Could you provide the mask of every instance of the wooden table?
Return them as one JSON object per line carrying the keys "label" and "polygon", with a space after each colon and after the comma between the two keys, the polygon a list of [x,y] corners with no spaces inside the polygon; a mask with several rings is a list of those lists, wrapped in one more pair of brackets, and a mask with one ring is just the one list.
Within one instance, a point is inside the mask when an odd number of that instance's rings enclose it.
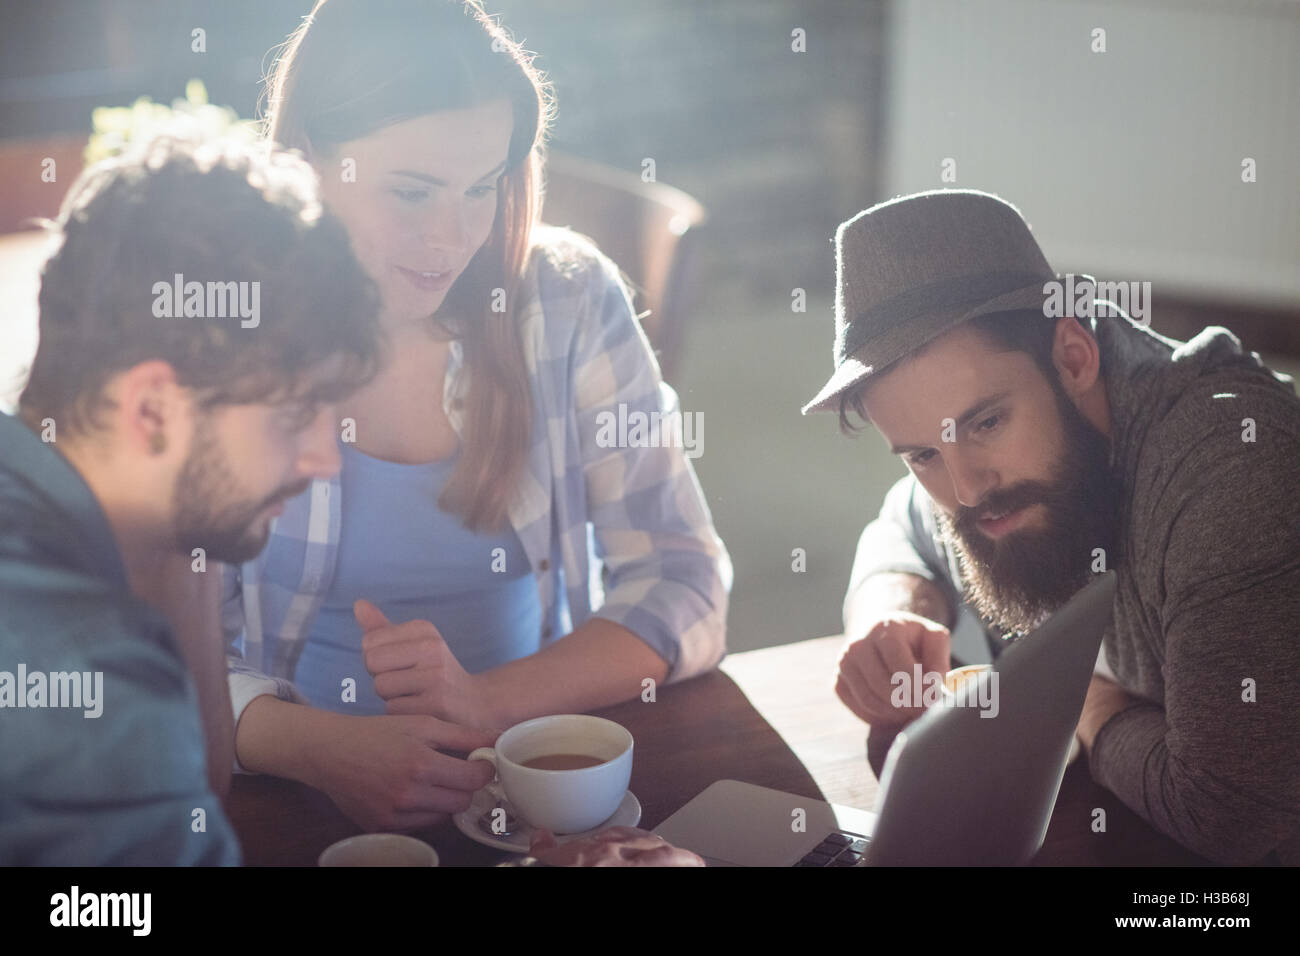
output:
{"label": "wooden table", "polygon": [[[842,706],[832,693],[833,673],[843,639],[833,636],[730,656],[718,671],[680,684],[659,688],[656,702],[632,701],[597,712],[629,728],[636,741],[636,757],[630,787],[643,803],[643,828],[652,829],[716,779],[733,778],[809,797],[871,809],[879,786],[865,759],[866,726]],[[1083,756],[1067,770],[1044,844],[1034,865],[1195,865],[1209,863],[1151,828],[1113,795],[1091,781]],[[312,865],[327,845],[359,832],[321,791],[278,778],[240,775],[235,779],[227,806],[249,865]],[[449,822],[414,834],[437,848],[443,865],[494,865],[512,857],[468,840]],[[1094,807],[1106,810],[1106,833],[1093,833]]]}

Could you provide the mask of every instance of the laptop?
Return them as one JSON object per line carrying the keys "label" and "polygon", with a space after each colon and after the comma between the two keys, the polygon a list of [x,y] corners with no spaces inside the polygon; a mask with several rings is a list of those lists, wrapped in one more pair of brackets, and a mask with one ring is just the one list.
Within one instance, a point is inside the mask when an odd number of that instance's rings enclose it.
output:
{"label": "laptop", "polygon": [[672,844],[694,851],[714,866],[793,866],[1014,865],[1027,863],[1042,845],[1064,774],[1074,733],[1115,598],[1116,580],[1112,570],[1091,581],[1043,624],[1006,648],[992,668],[961,685],[957,705],[931,707],[897,735],[884,764],[874,812],[836,805],[734,780],[718,780],[653,831]]}

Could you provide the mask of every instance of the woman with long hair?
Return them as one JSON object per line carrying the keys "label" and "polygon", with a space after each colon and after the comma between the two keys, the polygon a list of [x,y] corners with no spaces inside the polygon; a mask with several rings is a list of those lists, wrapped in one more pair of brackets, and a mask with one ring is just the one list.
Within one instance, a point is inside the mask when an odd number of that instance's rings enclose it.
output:
{"label": "woman with long hair", "polygon": [[323,199],[348,227],[354,251],[382,294],[387,357],[377,378],[337,406],[303,408],[299,426],[336,432],[342,470],[286,503],[260,558],[227,571],[223,609],[236,723],[237,769],[299,779],[327,792],[344,811],[365,828],[416,828],[463,808],[488,771],[435,749],[469,750],[515,722],[543,714],[586,711],[643,695],[647,688],[707,671],[722,659],[731,564],[680,442],[612,441],[609,423],[677,413],[675,393],[665,385],[617,268],[583,236],[540,226],[542,151],[551,111],[550,93],[525,51],[472,0],[321,0],[281,50],[268,86],[267,137],[304,153],[321,177]]}

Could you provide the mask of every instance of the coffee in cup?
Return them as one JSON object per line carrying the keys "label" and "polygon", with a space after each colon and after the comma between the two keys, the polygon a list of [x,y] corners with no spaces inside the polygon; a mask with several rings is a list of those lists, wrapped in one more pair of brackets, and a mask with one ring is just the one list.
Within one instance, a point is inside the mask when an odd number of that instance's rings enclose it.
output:
{"label": "coffee in cup", "polygon": [[558,834],[575,833],[595,828],[613,815],[625,798],[632,768],[633,740],[630,732],[613,721],[585,715],[559,715],[536,718],[511,727],[499,736],[493,748],[478,748],[467,759],[487,759],[495,765],[497,778],[490,787],[495,796],[502,794],[531,826],[548,829]]}
{"label": "coffee in cup", "polygon": [[552,754],[538,757],[524,762],[523,766],[533,769],[548,770],[573,770],[599,765],[607,761],[603,758],[577,754]]}
{"label": "coffee in cup", "polygon": [[976,677],[979,673],[991,669],[992,664],[973,664],[949,670],[944,676],[943,687],[948,694],[955,696],[960,686],[965,682]]}

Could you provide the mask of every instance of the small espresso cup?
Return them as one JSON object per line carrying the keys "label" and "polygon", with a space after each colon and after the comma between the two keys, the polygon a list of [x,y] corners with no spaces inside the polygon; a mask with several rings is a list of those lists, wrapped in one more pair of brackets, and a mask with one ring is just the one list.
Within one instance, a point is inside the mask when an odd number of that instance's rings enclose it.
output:
{"label": "small espresso cup", "polygon": [[[502,792],[520,815],[534,828],[546,828],[558,834],[586,832],[609,819],[619,807],[628,789],[633,759],[633,736],[622,726],[606,719],[584,715],[557,715],[537,718],[520,723],[502,733],[492,748],[479,748],[467,756],[469,760],[483,759],[492,762],[496,770],[496,782],[489,785],[495,794]],[[599,764],[573,769],[538,769],[524,764],[557,755],[578,755],[600,760]]]}
{"label": "small espresso cup", "polygon": [[435,867],[440,864],[436,850],[423,841],[404,835],[384,833],[358,835],[335,843],[322,852],[317,865],[324,867]]}

